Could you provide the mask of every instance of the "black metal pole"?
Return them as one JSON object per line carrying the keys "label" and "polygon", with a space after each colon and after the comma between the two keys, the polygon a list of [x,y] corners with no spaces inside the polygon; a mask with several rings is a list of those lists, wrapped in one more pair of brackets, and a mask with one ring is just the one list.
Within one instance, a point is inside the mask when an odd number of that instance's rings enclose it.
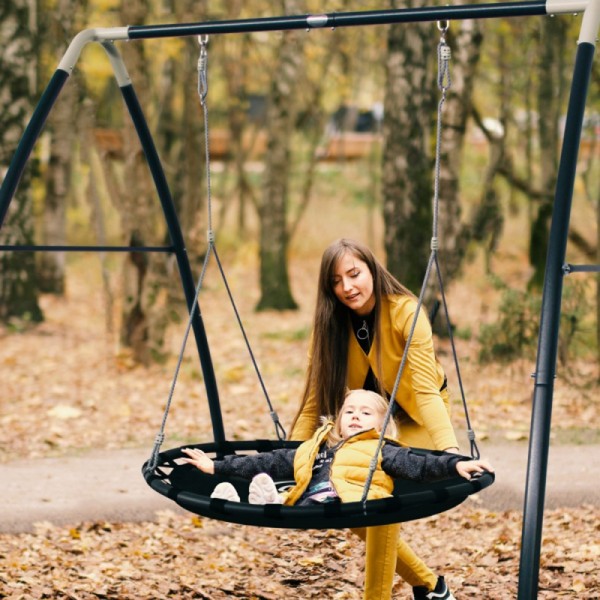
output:
{"label": "black metal pole", "polygon": [[47,118],[59,95],[69,75],[65,70],[56,70],[41,97],[24,132],[13,156],[5,177],[0,188],[0,226],[1,228],[12,200],[32,150],[42,130]]}
{"label": "black metal pole", "polygon": [[546,482],[551,422],[552,403],[556,365],[563,279],[563,266],[565,258],[574,184],[584,112],[594,53],[594,44],[580,43],[577,51],[556,188],[544,281],[530,434],[519,575],[518,600],[533,600],[537,599]]}
{"label": "black metal pole", "polygon": [[[120,88],[138,135],[150,169],[162,207],[178,266],[181,280],[188,307],[188,312],[192,310],[196,293],[195,285],[181,229],[167,181],[151,134],[139,102],[132,85],[128,84]],[[211,417],[214,439],[217,444],[221,444],[226,441],[216,381],[209,347],[199,305],[198,303],[192,318],[192,326],[200,359]]]}
{"label": "black metal pole", "polygon": [[164,37],[269,31],[280,31],[297,29],[328,28],[446,20],[452,20],[530,16],[547,14],[545,0],[534,0],[526,2],[503,2],[475,5],[461,5],[430,7],[420,7],[386,10],[287,16],[181,24],[164,24],[141,26],[129,26],[128,31],[129,39],[143,39]]}

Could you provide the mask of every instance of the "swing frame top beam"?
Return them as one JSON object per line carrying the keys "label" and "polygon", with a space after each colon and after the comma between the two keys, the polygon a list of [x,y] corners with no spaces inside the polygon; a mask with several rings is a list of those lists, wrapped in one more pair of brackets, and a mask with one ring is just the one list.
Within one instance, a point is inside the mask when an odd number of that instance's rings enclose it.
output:
{"label": "swing frame top beam", "polygon": [[[587,12],[594,7],[600,12],[597,0],[529,0],[524,1],[433,7],[429,6],[397,9],[285,16],[177,24],[164,24],[87,29],[76,35],[57,68],[70,72],[74,66],[83,47],[91,41],[106,42],[174,37],[184,37],[217,34],[242,33],[331,28],[440,21],[536,16]],[[596,19],[591,18],[583,24],[579,41],[594,43],[597,34]]]}

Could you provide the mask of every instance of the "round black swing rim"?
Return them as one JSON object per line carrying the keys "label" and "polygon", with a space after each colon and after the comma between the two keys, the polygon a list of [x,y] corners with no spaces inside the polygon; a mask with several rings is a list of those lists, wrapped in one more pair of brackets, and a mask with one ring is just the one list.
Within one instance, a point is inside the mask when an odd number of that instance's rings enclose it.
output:
{"label": "round black swing rim", "polygon": [[[313,529],[331,529],[373,526],[419,519],[451,509],[463,502],[469,495],[474,494],[491,485],[495,476],[487,472],[477,479],[467,480],[459,476],[432,483],[420,483],[399,481],[392,497],[379,500],[371,500],[364,504],[360,502],[339,503],[310,506],[255,505],[244,502],[235,502],[209,498],[213,488],[223,479],[202,473],[190,465],[178,463],[177,459],[183,457],[182,448],[187,447],[199,448],[205,452],[227,454],[252,451],[262,452],[286,447],[290,448],[297,447],[299,443],[271,440],[225,442],[218,447],[215,443],[192,444],[159,453],[156,469],[149,470],[146,462],[142,470],[147,483],[152,489],[175,502],[184,509],[204,517],[240,524],[278,528]],[[248,481],[228,479],[239,489],[240,484],[247,487]]]}

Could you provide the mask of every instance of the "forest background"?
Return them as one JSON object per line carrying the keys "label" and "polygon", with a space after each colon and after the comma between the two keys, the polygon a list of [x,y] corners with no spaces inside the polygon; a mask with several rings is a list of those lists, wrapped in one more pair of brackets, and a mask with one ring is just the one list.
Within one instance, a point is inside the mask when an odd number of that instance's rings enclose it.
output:
{"label": "forest background", "polygon": [[[438,89],[436,85],[438,26],[430,24],[215,36],[209,40],[207,105],[210,115],[212,225],[227,277],[271,398],[288,428],[300,399],[321,251],[335,237],[355,237],[369,244],[401,280],[418,293],[429,253]],[[440,256],[471,414],[479,439],[524,442],[528,435],[542,280],[564,118],[580,18],[569,16],[450,23],[447,39],[452,48],[452,85],[444,108],[440,180]],[[170,388],[186,322],[185,304],[172,258],[167,255],[1,252],[0,257],[0,362],[2,377],[0,460],[62,455],[89,449],[152,445]],[[103,49],[92,44],[85,49],[49,118],[0,233],[0,244],[164,245],[168,234],[140,149]],[[0,61],[0,166],[5,170],[40,94],[73,36],[83,28],[387,8],[374,2],[217,2],[21,0],[0,7],[0,33],[6,49]],[[208,229],[203,117],[197,91],[198,40],[164,39],[118,45],[155,138],[181,222],[194,275],[200,276]],[[596,275],[566,277],[553,420],[553,442],[598,443],[599,284]],[[200,299],[219,388],[228,437],[249,438],[273,435],[267,407],[214,262],[209,265]],[[599,262],[598,66],[595,62],[580,156],[567,258],[570,263]],[[211,438],[211,425],[195,349],[186,347],[166,431],[170,445]],[[490,540],[489,553],[511,568],[496,570],[495,587],[514,586],[516,539],[502,531]],[[454,391],[458,390],[448,341],[440,327],[437,345]],[[563,589],[592,590],[586,571],[569,570]],[[454,424],[464,431],[459,394],[455,394]],[[485,518],[468,514],[448,528]],[[571,520],[589,529],[587,512]],[[514,546],[497,550],[505,536]]]}

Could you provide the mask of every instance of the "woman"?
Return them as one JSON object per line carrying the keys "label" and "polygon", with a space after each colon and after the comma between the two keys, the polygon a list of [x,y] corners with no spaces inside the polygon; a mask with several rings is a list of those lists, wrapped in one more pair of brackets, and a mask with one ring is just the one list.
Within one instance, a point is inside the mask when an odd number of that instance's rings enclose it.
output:
{"label": "woman", "polygon": [[[328,246],[322,257],[306,385],[301,406],[292,427],[291,440],[305,440],[311,437],[318,426],[320,417],[337,414],[347,389],[366,388],[389,398],[394,386],[417,306],[416,298],[382,266],[367,247],[353,240],[341,239]],[[444,372],[434,353],[431,325],[421,309],[418,316],[402,377],[396,395],[396,420],[399,426],[399,441],[405,445],[458,453],[458,445],[449,416],[449,400]],[[399,536],[399,524],[353,530],[366,542],[365,600],[391,599],[394,570],[413,587],[415,599],[437,598],[449,600],[453,598],[442,577],[437,577]]]}

